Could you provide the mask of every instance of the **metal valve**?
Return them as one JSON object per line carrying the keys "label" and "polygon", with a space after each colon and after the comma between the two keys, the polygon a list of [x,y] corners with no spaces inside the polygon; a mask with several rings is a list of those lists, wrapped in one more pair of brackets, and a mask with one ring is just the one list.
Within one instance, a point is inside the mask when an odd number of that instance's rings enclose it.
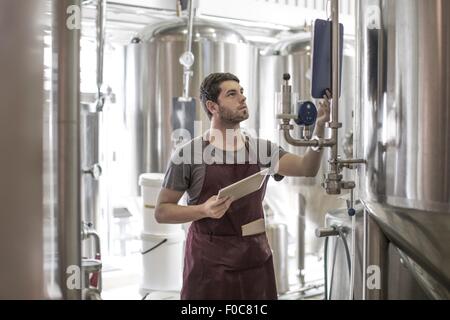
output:
{"label": "metal valve", "polygon": [[321,237],[337,236],[339,235],[339,231],[335,227],[331,226],[333,227],[316,228],[315,233],[316,237],[323,238]]}
{"label": "metal valve", "polygon": [[100,165],[98,164],[94,164],[87,170],[83,170],[84,175],[85,174],[89,174],[96,180],[98,180],[102,173],[102,169]]}

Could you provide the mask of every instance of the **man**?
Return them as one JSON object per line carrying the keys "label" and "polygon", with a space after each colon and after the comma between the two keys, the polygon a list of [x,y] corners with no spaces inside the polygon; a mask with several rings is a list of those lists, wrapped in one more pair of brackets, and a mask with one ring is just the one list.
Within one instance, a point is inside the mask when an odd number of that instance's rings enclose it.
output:
{"label": "man", "polygon": [[[159,195],[155,213],[156,219],[159,223],[183,223],[192,222],[188,232],[186,243],[181,299],[277,299],[277,295],[271,250],[264,229],[263,201],[267,179],[261,189],[235,201],[229,197],[217,198],[218,191],[222,188],[258,172],[265,166],[279,169],[275,178],[282,176],[315,176],[319,170],[321,159],[321,151],[308,150],[303,157],[288,153],[270,142],[250,137],[241,132],[240,123],[248,118],[249,114],[242,88],[237,77],[229,73],[213,73],[203,80],[200,97],[211,122],[210,130],[202,136],[190,141],[175,152],[170,163]],[[329,121],[329,106],[328,97],[324,95],[324,103],[320,103],[315,132],[318,137],[323,137],[325,123]],[[186,191],[188,198],[188,206],[181,206],[176,204]],[[261,161],[261,150],[268,145],[269,161]],[[181,156],[186,159],[186,155],[190,155],[192,160],[200,155],[203,161],[176,161]],[[199,143],[202,148],[191,148]]]}

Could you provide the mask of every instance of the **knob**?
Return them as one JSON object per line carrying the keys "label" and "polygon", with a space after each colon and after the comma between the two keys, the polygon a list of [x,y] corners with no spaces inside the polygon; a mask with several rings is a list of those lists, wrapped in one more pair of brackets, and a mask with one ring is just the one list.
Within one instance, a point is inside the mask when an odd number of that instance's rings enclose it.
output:
{"label": "knob", "polygon": [[351,218],[352,217],[356,214],[356,210],[353,208],[349,208],[348,210],[348,214]]}
{"label": "knob", "polygon": [[289,73],[284,73],[283,76],[283,80],[287,81],[290,80],[291,77]]}
{"label": "knob", "polygon": [[99,164],[95,164],[92,166],[87,170],[83,170],[84,175],[85,174],[89,174],[96,180],[100,177],[102,173],[102,169],[100,165]]}
{"label": "knob", "polygon": [[133,39],[132,37],[131,43],[136,44],[136,43],[140,43],[141,41],[142,40],[138,37],[134,37]]}

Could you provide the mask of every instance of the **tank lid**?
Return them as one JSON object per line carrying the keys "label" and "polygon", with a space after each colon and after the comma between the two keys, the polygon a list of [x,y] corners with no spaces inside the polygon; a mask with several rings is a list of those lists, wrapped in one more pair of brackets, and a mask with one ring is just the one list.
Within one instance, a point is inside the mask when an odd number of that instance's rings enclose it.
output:
{"label": "tank lid", "polygon": [[261,55],[265,56],[276,55],[287,55],[303,51],[311,51],[311,33],[307,32],[301,32],[288,37],[268,46],[261,51]]}
{"label": "tank lid", "polygon": [[[193,35],[193,41],[202,41],[206,40],[216,42],[239,43],[247,43],[247,41],[243,35],[227,26],[227,25],[198,18],[194,18]],[[187,18],[182,17],[155,25],[150,25],[142,30],[138,37],[141,41],[148,42],[157,40],[162,41],[185,41],[188,32],[187,23],[188,23]]]}
{"label": "tank lid", "polygon": [[160,188],[162,185],[164,178],[164,174],[160,173],[145,173],[140,175],[139,180],[139,185],[142,186],[152,187],[156,187]]}
{"label": "tank lid", "polygon": [[163,240],[164,242],[163,243],[177,243],[185,240],[185,233],[183,229],[182,229],[180,224],[180,230],[174,233],[166,234],[158,234],[142,232],[141,235],[141,240],[161,243]]}

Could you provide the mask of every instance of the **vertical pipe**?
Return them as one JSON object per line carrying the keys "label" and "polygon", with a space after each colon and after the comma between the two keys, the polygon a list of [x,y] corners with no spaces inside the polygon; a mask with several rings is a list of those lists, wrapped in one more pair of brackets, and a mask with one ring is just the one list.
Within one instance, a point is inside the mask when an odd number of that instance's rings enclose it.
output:
{"label": "vertical pipe", "polygon": [[0,299],[45,299],[44,254],[44,243],[43,176],[43,135],[44,121],[43,117],[44,103],[43,99],[44,81],[43,53],[44,47],[42,21],[44,14],[44,0],[24,0],[20,1],[0,0],[0,95],[1,99],[0,116],[0,192],[1,202],[0,217]]}
{"label": "vertical pipe", "polygon": [[189,52],[193,51],[192,50],[192,36],[193,32],[194,14],[194,5],[193,0],[189,0],[189,4],[188,29],[188,38],[186,51]]}
{"label": "vertical pipe", "polygon": [[57,105],[58,119],[58,174],[59,238],[60,284],[64,299],[81,299],[81,227],[80,204],[80,179],[81,175],[80,164],[80,116],[79,112],[80,102],[79,88],[80,84],[80,29],[81,21],[77,26],[69,28],[68,23],[70,8],[74,9],[72,18],[79,19],[76,14],[81,12],[81,0],[53,0],[54,7],[53,36],[53,61],[56,61],[53,72],[54,101]]}
{"label": "vertical pipe", "polygon": [[305,197],[299,193],[298,196],[299,213],[298,226],[298,268],[300,283],[303,287],[305,283],[304,275],[305,269],[305,233],[306,223],[305,219],[306,219],[305,215],[306,201]]}
{"label": "vertical pipe", "polygon": [[194,57],[192,51],[193,23],[194,25],[194,5],[193,0],[189,0],[188,7],[189,12],[188,16],[187,25],[188,30],[185,51],[180,59],[181,64],[182,62],[184,72],[183,73],[183,93],[182,97],[186,100],[190,100],[189,95],[189,89],[190,79],[192,75],[191,67],[194,61]]}
{"label": "vertical pipe", "polygon": [[[338,130],[339,124],[338,115],[339,105],[340,79],[339,75],[340,67],[340,63],[339,54],[340,50],[339,31],[339,0],[332,0],[332,69],[332,120],[331,124],[332,134],[332,138],[335,142],[331,149],[331,160],[337,160],[338,152]],[[331,170],[334,174],[339,172],[337,164],[331,164]]]}
{"label": "vertical pipe", "polygon": [[367,225],[368,227],[367,217],[368,212],[364,207],[363,215],[364,213],[363,220],[363,257],[362,255],[363,261],[363,268],[362,273],[363,277],[362,282],[362,300],[366,300],[367,277],[367,238],[368,230]]}
{"label": "vertical pipe", "polygon": [[[369,213],[368,217],[367,250],[367,267],[366,272],[370,270],[365,280],[366,284],[365,291],[366,289],[366,298],[369,300],[383,300],[387,299],[387,294],[388,250],[388,241],[383,232],[373,217]],[[378,284],[378,286],[374,286],[374,284]]]}
{"label": "vertical pipe", "polygon": [[101,94],[101,88],[103,84],[104,49],[105,39],[106,15],[106,0],[98,0],[97,6],[96,27],[97,51],[97,78],[98,98]]}
{"label": "vertical pipe", "polygon": [[[354,300],[354,289],[355,281],[354,281],[356,266],[355,252],[356,246],[356,215],[353,215],[351,218],[352,239],[351,242],[351,264],[350,281],[349,300]],[[353,195],[353,190],[351,192]]]}

